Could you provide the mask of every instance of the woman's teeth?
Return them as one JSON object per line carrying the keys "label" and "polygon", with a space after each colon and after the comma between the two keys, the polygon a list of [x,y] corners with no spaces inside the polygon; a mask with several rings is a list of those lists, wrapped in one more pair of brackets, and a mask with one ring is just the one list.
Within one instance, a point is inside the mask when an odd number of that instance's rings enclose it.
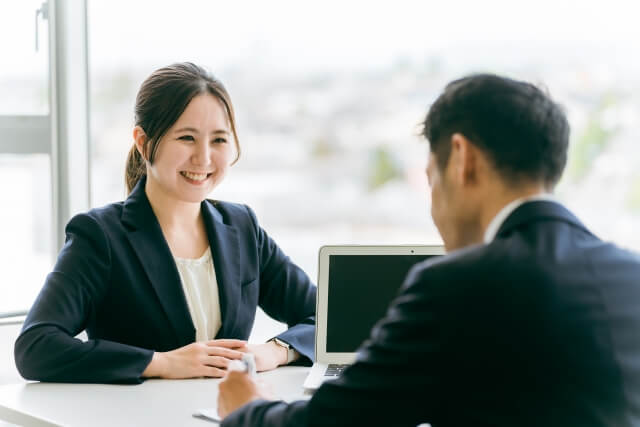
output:
{"label": "woman's teeth", "polygon": [[191,180],[196,181],[201,181],[207,178],[208,174],[198,174],[182,171],[184,172],[180,172],[181,174],[182,175]]}

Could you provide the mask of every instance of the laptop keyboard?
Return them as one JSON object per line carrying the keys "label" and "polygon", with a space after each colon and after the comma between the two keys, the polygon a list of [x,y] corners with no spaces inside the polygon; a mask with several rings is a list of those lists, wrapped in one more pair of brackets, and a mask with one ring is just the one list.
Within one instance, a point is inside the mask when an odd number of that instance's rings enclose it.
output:
{"label": "laptop keyboard", "polygon": [[325,372],[324,376],[339,376],[345,368],[349,366],[350,365],[344,364],[329,364]]}

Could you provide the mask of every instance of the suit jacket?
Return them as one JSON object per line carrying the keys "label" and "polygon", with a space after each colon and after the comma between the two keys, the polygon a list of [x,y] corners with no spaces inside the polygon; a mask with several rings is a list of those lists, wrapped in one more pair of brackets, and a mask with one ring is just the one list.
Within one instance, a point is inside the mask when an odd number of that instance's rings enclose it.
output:
{"label": "suit jacket", "polygon": [[[134,383],[142,381],[141,374],[151,360],[154,351],[169,351],[194,342],[195,332],[174,260],[145,193],[143,178],[124,202],[116,203],[75,216],[66,226],[66,242],[53,269],[28,314],[15,346],[15,359],[19,372],[27,379],[62,382]],[[204,200],[201,209],[211,249],[218,286],[222,325],[216,338],[248,339],[258,305],[270,316],[289,325],[289,329],[277,337],[291,345],[308,360],[313,360],[316,290],[307,275],[288,258],[258,224],[253,212],[245,205]],[[85,329],[89,340],[84,343],[73,337]]]}
{"label": "suit jacket", "polygon": [[337,380],[323,384],[308,402],[291,403],[256,401],[226,417],[223,426],[343,426],[366,425],[412,426],[427,422],[434,426],[640,426],[640,257],[597,239],[572,214],[556,202],[528,202],[514,211],[503,224],[493,243],[471,247],[426,262],[413,268],[395,301],[361,348],[356,362]]}

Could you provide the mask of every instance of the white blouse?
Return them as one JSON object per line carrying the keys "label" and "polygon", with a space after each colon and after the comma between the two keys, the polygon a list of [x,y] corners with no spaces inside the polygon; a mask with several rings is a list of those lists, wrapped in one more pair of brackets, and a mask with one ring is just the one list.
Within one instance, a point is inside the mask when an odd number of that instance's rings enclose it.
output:
{"label": "white blouse", "polygon": [[219,301],[218,288],[210,246],[199,259],[187,259],[174,257],[178,269],[189,310],[196,332],[196,341],[204,341],[214,339],[221,326],[221,314]]}

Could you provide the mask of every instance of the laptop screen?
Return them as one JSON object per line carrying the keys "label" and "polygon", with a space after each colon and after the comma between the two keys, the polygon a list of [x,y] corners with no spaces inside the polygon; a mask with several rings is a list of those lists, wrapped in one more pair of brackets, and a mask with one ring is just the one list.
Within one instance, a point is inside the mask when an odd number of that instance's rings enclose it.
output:
{"label": "laptop screen", "polygon": [[435,255],[329,255],[328,281],[327,324],[326,351],[330,353],[336,352],[347,353],[355,352],[364,340],[368,338],[373,325],[386,314],[386,310],[403,283],[408,272],[412,266]]}

